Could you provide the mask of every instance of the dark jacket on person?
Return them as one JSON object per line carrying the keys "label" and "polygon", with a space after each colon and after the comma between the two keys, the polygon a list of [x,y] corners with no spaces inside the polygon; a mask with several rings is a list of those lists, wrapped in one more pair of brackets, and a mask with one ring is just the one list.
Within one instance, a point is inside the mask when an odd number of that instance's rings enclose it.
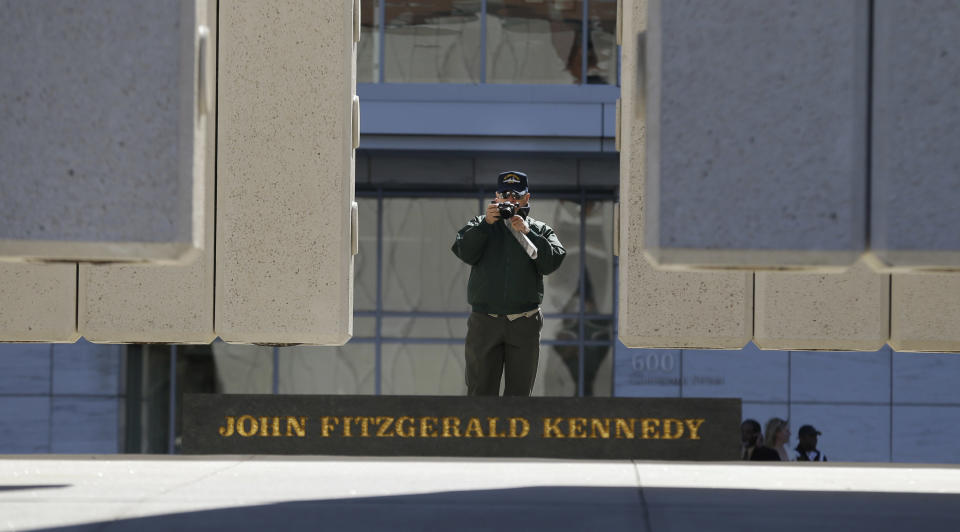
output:
{"label": "dark jacket on person", "polygon": [[[795,449],[797,456],[796,461],[827,461],[826,456],[816,449],[812,449],[808,451],[801,450],[799,444]],[[812,453],[812,457],[806,453]]]}
{"label": "dark jacket on person", "polygon": [[453,253],[463,261],[472,266],[468,284],[468,301],[474,312],[502,314],[512,314],[526,312],[539,307],[543,299],[543,276],[551,273],[559,267],[566,253],[559,239],[549,226],[528,216],[526,221],[531,231],[526,235],[537,248],[538,256],[536,260],[531,260],[504,222],[499,220],[493,224],[486,223],[484,215],[472,219],[458,232],[452,248]]}
{"label": "dark jacket on person", "polygon": [[755,448],[750,458],[751,461],[781,461],[780,455],[775,449],[763,446]]}

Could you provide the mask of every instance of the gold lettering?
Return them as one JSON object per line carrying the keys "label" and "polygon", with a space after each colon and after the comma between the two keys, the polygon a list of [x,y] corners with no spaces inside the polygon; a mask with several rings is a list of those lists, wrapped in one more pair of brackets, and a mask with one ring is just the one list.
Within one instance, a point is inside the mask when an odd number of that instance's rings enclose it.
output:
{"label": "gold lettering", "polygon": [[369,437],[369,433],[368,431],[369,427],[369,423],[375,419],[371,417],[359,417],[358,420],[360,421],[361,429],[361,437]]}
{"label": "gold lettering", "polygon": [[433,425],[438,422],[438,417],[424,417],[420,419],[420,437],[438,437],[438,433],[436,427]]}
{"label": "gold lettering", "polygon": [[[248,415],[244,415],[237,419],[236,427],[237,433],[244,437],[249,437],[255,435],[258,430],[258,421],[252,416]],[[245,423],[249,421],[249,429],[245,428]]]}
{"label": "gold lettering", "polygon": [[269,425],[268,424],[268,419],[265,415],[259,418],[260,424],[260,436],[264,437],[268,436]]}
{"label": "gold lettering", "polygon": [[695,419],[686,419],[685,422],[690,431],[690,440],[699,440],[700,438],[698,432],[699,428],[703,423],[706,420],[702,418]]}
{"label": "gold lettering", "polygon": [[678,439],[684,434],[684,425],[681,420],[674,418],[668,418],[663,420],[663,439]]}
{"label": "gold lettering", "polygon": [[595,418],[591,418],[591,431],[590,438],[597,438],[597,433],[599,432],[601,438],[609,439],[610,435],[610,419],[608,418],[601,419]]}
{"label": "gold lettering", "polygon": [[354,417],[348,417],[344,416],[342,425],[343,429],[343,437],[352,437],[351,429],[351,425],[353,421]]}
{"label": "gold lettering", "polygon": [[467,427],[464,432],[464,437],[471,437],[471,432],[475,433],[476,437],[483,438],[484,436],[479,418],[470,418],[468,422]]}
{"label": "gold lettering", "polygon": [[376,436],[379,437],[393,437],[395,434],[388,433],[388,429],[392,426],[394,418],[393,417],[381,416],[376,417],[376,422],[379,426]]}
{"label": "gold lettering", "polygon": [[321,431],[322,437],[329,437],[331,432],[335,429],[336,425],[340,423],[340,419],[338,417],[328,416],[322,416],[321,419]]}
{"label": "gold lettering", "polygon": [[[411,417],[403,416],[398,418],[396,424],[396,435],[402,437],[411,437],[415,436],[416,431],[414,426],[415,420]],[[405,430],[403,424],[408,421],[410,425]]]}
{"label": "gold lettering", "polygon": [[626,438],[631,439],[635,438],[635,424],[636,420],[632,418],[628,420],[623,418],[615,418],[615,428],[616,438]]}
{"label": "gold lettering", "polygon": [[235,420],[233,416],[225,416],[226,426],[219,427],[218,431],[221,436],[225,437],[229,437],[233,435],[234,431],[234,424]]}
{"label": "gold lettering", "polygon": [[560,429],[560,425],[562,422],[562,418],[556,418],[552,419],[548,418],[543,418],[544,426],[544,438],[556,437],[557,438],[564,438],[564,436]]}
{"label": "gold lettering", "polygon": [[[529,432],[530,426],[529,422],[524,418],[518,418],[510,418],[509,421],[510,430],[509,435],[512,438],[522,438],[527,436]],[[518,435],[517,431],[517,424],[518,422],[522,424],[522,430]]]}
{"label": "gold lettering", "polygon": [[301,416],[299,419],[292,416],[286,416],[286,436],[293,436],[293,432],[295,432],[297,437],[305,437],[306,433],[305,428],[307,420],[307,416]]}
{"label": "gold lettering", "polygon": [[461,437],[460,430],[459,430],[461,422],[459,418],[455,417],[444,417],[442,421],[442,437]]}
{"label": "gold lettering", "polygon": [[660,439],[659,431],[660,420],[653,418],[643,418],[641,421],[641,431],[643,439]]}
{"label": "gold lettering", "polygon": [[272,429],[272,436],[277,437],[281,436],[280,427],[280,420],[279,416],[273,416],[271,425]]}
{"label": "gold lettering", "polygon": [[586,430],[587,418],[568,418],[569,438],[586,438]]}
{"label": "gold lettering", "polygon": [[497,430],[497,426],[499,418],[495,417],[487,418],[489,430],[488,435],[490,437],[499,437],[501,438],[506,437],[506,432],[500,431],[499,433]]}

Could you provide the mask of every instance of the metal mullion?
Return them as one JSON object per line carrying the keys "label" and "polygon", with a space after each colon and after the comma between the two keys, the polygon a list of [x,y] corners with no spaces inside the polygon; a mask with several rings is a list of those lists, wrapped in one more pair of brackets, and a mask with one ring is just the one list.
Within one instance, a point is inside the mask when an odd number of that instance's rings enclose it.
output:
{"label": "metal mullion", "polygon": [[578,313],[579,333],[578,362],[579,366],[578,377],[578,396],[583,396],[584,392],[584,381],[585,351],[584,347],[585,337],[585,278],[586,274],[585,267],[586,245],[586,202],[585,195],[581,188],[580,215],[580,233],[579,244],[580,248],[578,269],[579,267],[579,292]]}
{"label": "metal mullion", "polygon": [[379,36],[379,47],[378,83],[385,83],[385,6],[386,0],[379,0],[378,8],[379,20],[378,34]]}
{"label": "metal mullion", "polygon": [[383,213],[384,205],[382,192],[382,188],[378,189],[377,206],[377,253],[376,276],[376,309],[375,332],[375,395],[381,395],[382,348],[381,344],[382,336],[383,305],[382,296],[382,281],[383,273],[382,269],[383,259]]}
{"label": "metal mullion", "polygon": [[169,379],[170,383],[168,401],[168,454],[175,454],[175,448],[176,407],[177,379],[177,345],[170,345],[170,374]]}
{"label": "metal mullion", "polygon": [[581,68],[581,85],[587,85],[588,61],[588,45],[589,37],[588,33],[589,29],[588,18],[588,0],[583,0],[582,7],[582,15],[581,28],[582,36],[581,51],[582,55]]}

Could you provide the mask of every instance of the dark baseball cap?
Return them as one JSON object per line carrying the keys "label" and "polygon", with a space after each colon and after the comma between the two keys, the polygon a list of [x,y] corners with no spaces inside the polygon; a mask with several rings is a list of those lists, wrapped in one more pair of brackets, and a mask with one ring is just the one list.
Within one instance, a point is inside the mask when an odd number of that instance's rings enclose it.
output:
{"label": "dark baseball cap", "polygon": [[814,435],[821,435],[821,432],[816,430],[812,425],[804,425],[800,427],[798,432],[799,436]]}
{"label": "dark baseball cap", "polygon": [[525,173],[518,171],[507,171],[499,174],[497,184],[497,192],[513,191],[522,194],[528,193],[528,183],[527,176]]}

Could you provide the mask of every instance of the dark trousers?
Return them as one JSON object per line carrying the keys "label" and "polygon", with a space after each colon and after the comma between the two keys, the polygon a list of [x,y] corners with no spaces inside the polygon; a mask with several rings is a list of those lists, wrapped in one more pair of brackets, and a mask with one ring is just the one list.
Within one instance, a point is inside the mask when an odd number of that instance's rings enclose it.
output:
{"label": "dark trousers", "polygon": [[506,316],[493,317],[485,313],[472,312],[469,317],[465,346],[465,375],[468,395],[499,396],[501,376],[504,376],[504,395],[517,396],[530,396],[535,379],[539,355],[539,342],[543,319],[540,312],[530,317],[521,317],[510,322]]}

